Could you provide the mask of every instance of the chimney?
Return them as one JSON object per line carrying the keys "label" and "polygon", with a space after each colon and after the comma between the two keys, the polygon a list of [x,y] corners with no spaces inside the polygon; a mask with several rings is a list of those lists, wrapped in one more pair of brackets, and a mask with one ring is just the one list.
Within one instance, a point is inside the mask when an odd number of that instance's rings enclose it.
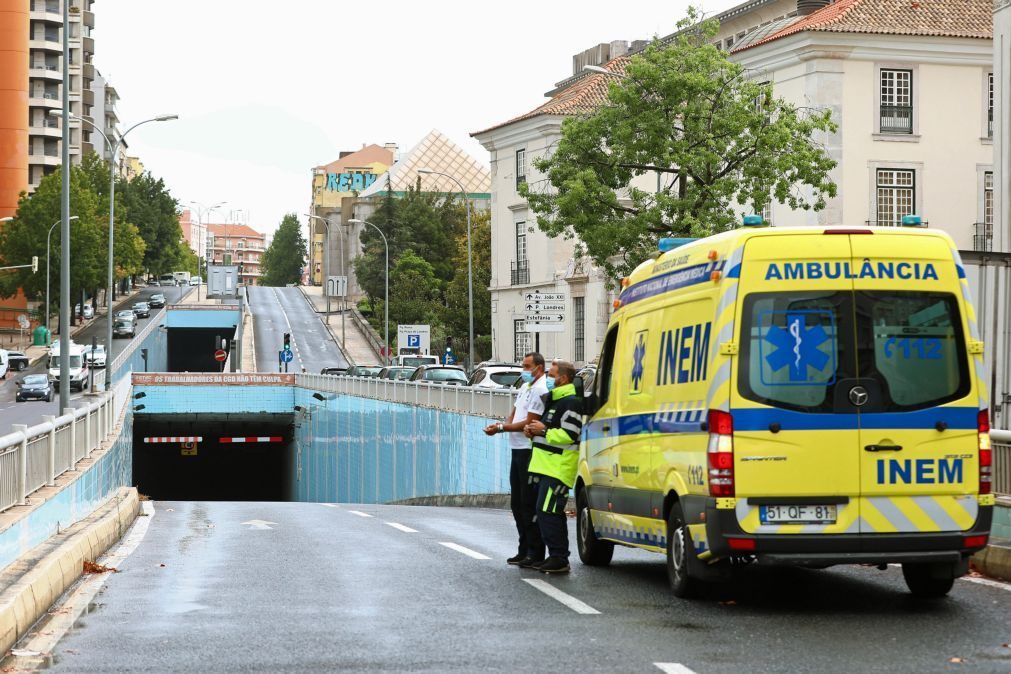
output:
{"label": "chimney", "polygon": [[833,0],[797,0],[797,14],[800,16],[804,16],[809,15],[832,4]]}

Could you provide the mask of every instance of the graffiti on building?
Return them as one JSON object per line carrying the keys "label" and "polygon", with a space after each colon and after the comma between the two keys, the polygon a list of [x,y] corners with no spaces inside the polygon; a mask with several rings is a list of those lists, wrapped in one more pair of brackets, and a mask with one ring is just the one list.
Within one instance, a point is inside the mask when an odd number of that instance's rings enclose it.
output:
{"label": "graffiti on building", "polygon": [[377,178],[376,174],[366,173],[327,173],[326,191],[331,191],[342,192],[361,191],[367,188],[374,183]]}

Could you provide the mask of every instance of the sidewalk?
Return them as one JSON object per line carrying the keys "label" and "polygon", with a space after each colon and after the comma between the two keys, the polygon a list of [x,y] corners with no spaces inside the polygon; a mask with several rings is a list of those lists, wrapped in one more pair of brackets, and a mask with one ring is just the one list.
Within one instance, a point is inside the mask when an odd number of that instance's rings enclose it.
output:
{"label": "sidewalk", "polygon": [[[348,314],[344,316],[346,341],[341,348],[353,364],[370,364],[382,362],[380,356],[373,350],[368,341]],[[323,295],[323,288],[319,286],[300,286],[299,289],[318,313],[323,314],[321,318],[325,324],[326,299]],[[331,334],[337,343],[341,343],[339,338],[341,331],[340,312],[331,311],[331,321],[328,327]]]}

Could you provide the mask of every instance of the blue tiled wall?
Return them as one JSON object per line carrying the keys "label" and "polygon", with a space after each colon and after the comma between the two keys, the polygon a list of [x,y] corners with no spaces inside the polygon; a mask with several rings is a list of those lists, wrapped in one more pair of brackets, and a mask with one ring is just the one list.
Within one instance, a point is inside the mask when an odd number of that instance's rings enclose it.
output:
{"label": "blue tiled wall", "polygon": [[504,436],[487,437],[482,431],[490,419],[451,412],[347,396],[321,402],[312,397],[312,391],[295,388],[295,402],[307,411],[297,414],[290,489],[295,501],[378,503],[428,496],[508,493],[510,452]]}
{"label": "blue tiled wall", "polygon": [[[266,386],[172,385],[167,386],[151,385],[139,385],[134,388],[135,394],[142,392],[146,395],[134,403],[145,405],[144,414],[177,413],[278,413],[291,414],[295,403],[293,388],[289,386]],[[196,377],[202,373],[192,373]]]}
{"label": "blue tiled wall", "polygon": [[997,505],[994,510],[994,517],[991,532],[991,536],[1011,540],[1011,507]]}
{"label": "blue tiled wall", "polygon": [[237,307],[233,309],[210,309],[196,310],[174,309],[167,312],[165,323],[167,328],[214,328],[228,326],[236,326],[240,320],[240,312]]}

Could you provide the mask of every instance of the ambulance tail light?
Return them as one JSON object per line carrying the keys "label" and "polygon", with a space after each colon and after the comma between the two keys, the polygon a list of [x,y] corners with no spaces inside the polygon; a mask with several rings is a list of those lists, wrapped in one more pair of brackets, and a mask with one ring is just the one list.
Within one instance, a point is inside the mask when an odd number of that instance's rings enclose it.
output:
{"label": "ambulance tail light", "polygon": [[709,491],[711,497],[731,497],[735,496],[733,433],[733,422],[731,414],[718,410],[710,410],[708,414],[708,421],[709,439],[707,452],[709,472]]}
{"label": "ambulance tail light", "polygon": [[988,541],[989,535],[974,535],[972,536],[963,537],[963,545],[962,547],[967,549],[982,548],[986,546]]}
{"label": "ambulance tail light", "polygon": [[993,470],[993,458],[991,440],[989,434],[990,429],[989,410],[981,410],[978,414],[977,420],[978,432],[979,494],[992,494]]}

